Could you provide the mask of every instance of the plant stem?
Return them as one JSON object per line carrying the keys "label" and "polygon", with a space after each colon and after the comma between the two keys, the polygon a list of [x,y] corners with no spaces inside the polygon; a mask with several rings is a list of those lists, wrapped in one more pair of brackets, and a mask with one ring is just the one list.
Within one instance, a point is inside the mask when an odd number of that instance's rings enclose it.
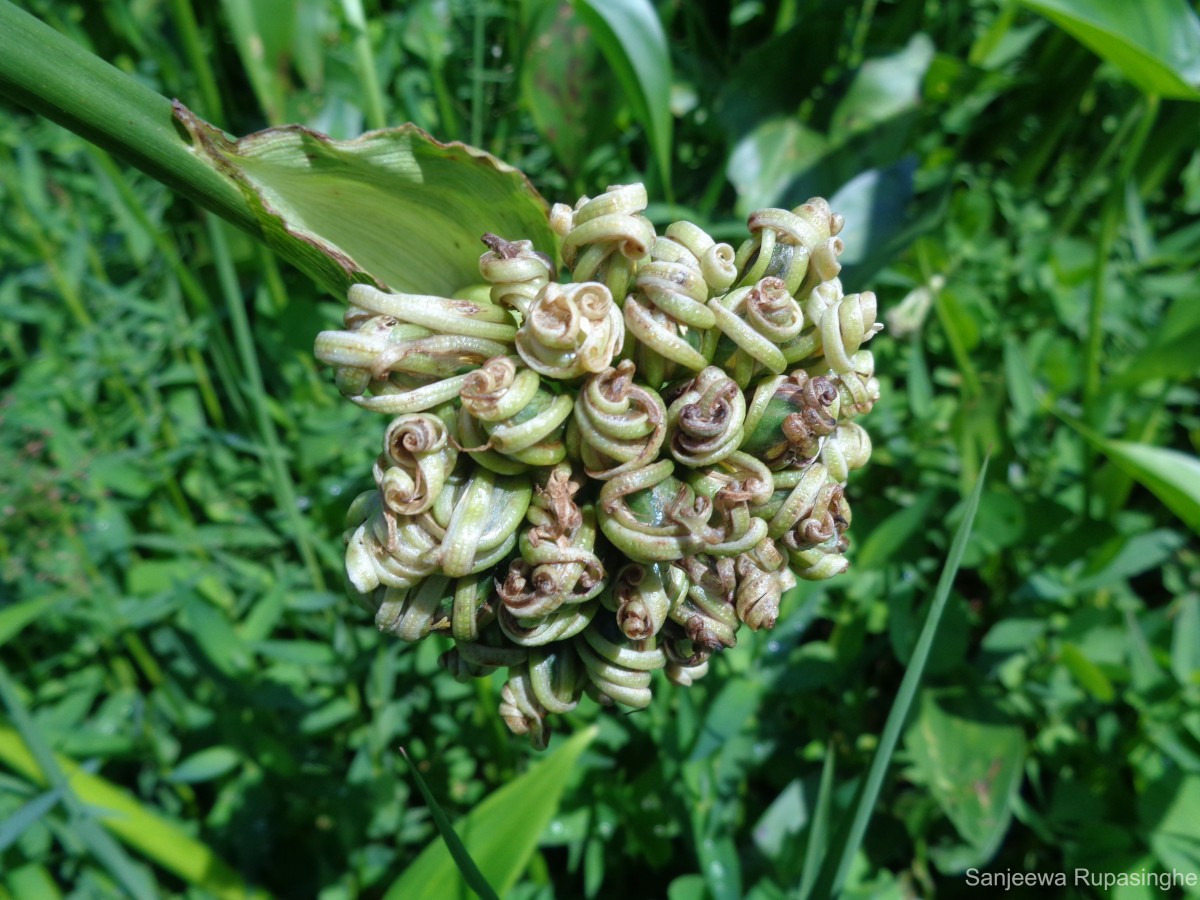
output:
{"label": "plant stem", "polygon": [[109,151],[195,202],[254,235],[262,234],[255,216],[239,188],[195,153],[176,127],[170,101],[136,81],[6,0],[0,0],[0,96],[30,108]]}

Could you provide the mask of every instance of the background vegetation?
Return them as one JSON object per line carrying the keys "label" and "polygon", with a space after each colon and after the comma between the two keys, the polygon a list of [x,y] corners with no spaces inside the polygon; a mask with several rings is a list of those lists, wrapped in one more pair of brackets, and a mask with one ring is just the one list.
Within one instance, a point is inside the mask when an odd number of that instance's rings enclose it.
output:
{"label": "background vegetation", "polygon": [[[1069,0],[920,0],[689,2],[266,0],[190,4],[185,0],[30,0],[25,8],[127,73],[235,134],[298,121],[341,138],[402,121],[485,148],[525,171],[551,202],[645,178],[659,224],[685,216],[734,238],[750,209],[827,195],[848,220],[846,288],[877,291],[890,328],[873,343],[884,396],[866,423],[876,443],[872,465],[851,482],[855,542],[849,576],[795,590],[774,633],[748,635],[690,690],[660,683],[654,705],[639,715],[601,714],[592,703],[567,717],[570,730],[600,727],[581,757],[502,797],[509,829],[534,827],[530,798],[565,793],[512,897],[791,897],[813,873],[804,856],[854,803],[983,456],[992,453],[976,521],[915,708],[847,883],[846,897],[967,896],[963,871],[1200,871],[1200,281],[1199,22],[1183,0],[1122,4]],[[340,320],[342,304],[243,235],[60,128],[9,103],[0,112],[0,702],[0,896],[243,895],[242,881],[280,896],[381,896],[437,832],[397,749],[404,744],[443,809],[462,814],[530,768],[532,756],[497,720],[498,684],[459,685],[436,669],[437,640],[412,648],[384,639],[340,594],[341,516],[368,478],[383,422],[343,402],[310,355],[314,334]],[[1113,889],[1122,900],[1163,895],[1153,889]]]}

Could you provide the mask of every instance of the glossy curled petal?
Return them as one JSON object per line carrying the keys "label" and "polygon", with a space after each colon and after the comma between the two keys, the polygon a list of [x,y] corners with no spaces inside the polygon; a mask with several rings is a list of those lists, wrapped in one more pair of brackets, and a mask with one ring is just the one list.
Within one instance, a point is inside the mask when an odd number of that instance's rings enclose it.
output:
{"label": "glossy curled petal", "polygon": [[734,600],[737,583],[734,559],[698,555],[682,559],[677,565],[686,575],[688,590],[676,598],[669,614],[670,618],[684,628],[687,639],[703,652],[711,652],[734,646],[739,625]]}
{"label": "glossy curled petal", "polygon": [[604,371],[623,345],[625,328],[621,311],[607,287],[594,281],[564,286],[552,283],[547,285],[533,301],[516,336],[516,348],[525,364],[541,375],[563,380]]}
{"label": "glossy curled petal", "polygon": [[841,216],[832,213],[827,202],[820,198],[815,198],[791,211],[771,208],[756,211],[749,216],[747,225],[754,236],[739,248],[736,261],[741,277],[740,284],[752,283],[765,276],[775,276],[783,279],[792,294],[803,297],[817,284],[835,278],[841,270],[837,258],[844,247],[837,236],[844,224]]}
{"label": "glossy curled petal", "polygon": [[717,327],[737,347],[731,358],[722,362],[730,370],[740,386],[746,386],[757,371],[763,368],[777,374],[785,371],[789,362],[779,346],[799,336],[804,325],[804,311],[789,292],[782,278],[767,277],[748,288],[740,288],[708,303],[715,315]]}
{"label": "glossy curled petal", "polygon": [[542,388],[540,376],[511,357],[496,357],[467,377],[462,389],[458,427],[465,450],[481,465],[500,474],[513,474],[524,471],[528,466],[550,466],[562,461],[566,451],[562,440],[565,422],[572,411],[570,396],[557,396]]}
{"label": "glossy curled petal", "polygon": [[784,593],[796,585],[796,578],[787,567],[787,559],[776,543],[768,538],[763,540],[751,550],[740,555],[735,562],[737,581],[735,604],[738,618],[753,630],[773,628],[778,615],[780,602]]}
{"label": "glossy curled petal", "polygon": [[587,379],[581,388],[575,402],[574,414],[581,444],[581,453],[587,474],[591,479],[606,480],[643,467],[657,458],[666,434],[667,411],[664,402],[657,392],[634,382],[635,368],[633,361],[623,360],[614,368],[609,368]]}
{"label": "glossy curled petal", "polygon": [[367,284],[354,284],[349,289],[349,304],[373,315],[388,316],[402,322],[427,328],[436,333],[477,337],[509,343],[514,339],[517,330],[511,316],[503,307],[494,304],[424,295],[385,292]]}
{"label": "glossy curled petal", "polygon": [[643,640],[657,635],[662,628],[675,599],[669,595],[662,564],[631,564],[623,568],[616,576],[609,606],[615,610],[617,624],[623,634],[631,640]]}
{"label": "glossy curled petal", "polygon": [[580,508],[572,499],[580,484],[570,479],[570,466],[560,465],[548,477],[545,484],[537,487],[526,517],[529,525],[519,539],[520,558],[512,561],[504,580],[497,579],[496,591],[507,612],[517,619],[541,618],[554,612],[564,605],[580,604],[597,596],[605,588],[605,567],[595,552],[596,528],[594,510],[590,503]]}
{"label": "glossy curled petal", "polygon": [[502,688],[499,714],[511,732],[517,735],[527,735],[533,747],[540,750],[545,749],[548,744],[551,732],[545,721],[547,710],[537,699],[527,669],[520,666],[510,670],[509,679]]}
{"label": "glossy curled petal", "polygon": [[757,386],[747,411],[746,424],[747,437],[741,449],[756,456],[774,470],[806,463],[819,453],[824,439],[836,429],[840,410],[840,397],[833,378],[811,376],[803,370],[797,370],[789,376],[765,380]]}

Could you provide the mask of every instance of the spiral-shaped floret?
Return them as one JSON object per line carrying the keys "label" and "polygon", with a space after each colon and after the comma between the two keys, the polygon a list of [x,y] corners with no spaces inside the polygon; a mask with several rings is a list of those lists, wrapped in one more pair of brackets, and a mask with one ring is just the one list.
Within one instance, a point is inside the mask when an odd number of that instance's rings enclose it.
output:
{"label": "spiral-shaped floret", "polygon": [[675,564],[686,576],[688,590],[676,600],[669,614],[672,620],[682,626],[686,637],[698,651],[711,653],[735,645],[739,622],[734,602],[737,583],[736,565],[734,558],[697,555],[682,559]]}
{"label": "spiral-shaped floret", "polygon": [[526,516],[529,525],[519,538],[520,557],[510,563],[507,576],[496,584],[497,595],[512,617],[522,620],[547,616],[566,604],[580,604],[597,596],[605,586],[605,568],[594,551],[596,533],[595,514],[591,503],[581,507],[572,499],[581,485],[571,477],[570,465],[560,463],[536,489]]}
{"label": "spiral-shaped floret", "polygon": [[642,184],[610,186],[604,193],[594,198],[582,198],[573,210],[564,204],[556,204],[551,211],[551,226],[562,238],[562,257],[576,282],[599,281],[606,285],[614,297],[624,299],[638,264],[648,253],[655,236],[653,224],[643,214],[649,200]]}
{"label": "spiral-shaped floret", "polygon": [[437,334],[422,326],[403,324],[391,316],[375,316],[357,323],[352,330],[321,332],[316,339],[315,354],[320,361],[336,368],[335,380],[340,391],[352,401],[363,408],[391,415],[400,415],[427,410],[453,400],[461,388],[466,372],[490,356],[507,352],[508,345],[488,338]]}
{"label": "spiral-shaped floret", "polygon": [[849,472],[865,466],[869,459],[872,448],[871,440],[865,429],[854,422],[840,424],[825,442],[821,454],[821,461],[827,470],[831,480],[844,484],[848,481]]}
{"label": "spiral-shaped floret", "polygon": [[[527,671],[519,667],[510,671],[510,677],[501,690],[501,701],[499,705],[499,714],[510,731],[516,735],[528,735],[532,746],[539,750],[545,749],[548,744],[551,732],[545,721],[548,710],[536,699]],[[511,676],[515,671],[516,677]]]}
{"label": "spiral-shaped floret", "polygon": [[541,387],[540,376],[511,357],[495,357],[464,378],[460,396],[462,404],[459,416],[460,439],[469,455],[484,467],[501,474],[513,474],[524,471],[529,466],[550,466],[562,461],[566,452],[562,439],[565,422],[574,407],[570,395],[555,395]]}
{"label": "spiral-shaped floret", "polygon": [[562,286],[550,282],[534,299],[516,336],[516,349],[527,366],[542,375],[561,380],[568,380],[606,369],[623,345],[625,327],[620,307],[615,304],[608,288],[595,281]]}
{"label": "spiral-shaped floret", "polygon": [[594,618],[590,626],[574,640],[576,650],[584,664],[589,681],[585,689],[595,699],[606,706],[615,703],[639,709],[647,707],[651,698],[651,671],[664,667],[667,661],[664,653],[652,637],[640,640],[630,640],[618,629],[615,618],[610,612],[603,611]]}
{"label": "spiral-shaped floret", "polygon": [[685,466],[693,467],[713,465],[736,451],[743,441],[746,410],[745,399],[737,383],[718,367],[709,366],[684,386],[667,411],[668,447],[673,458]]}
{"label": "spiral-shaped floret", "polygon": [[441,416],[428,413],[416,413],[398,417],[391,422],[385,434],[383,451],[376,461],[373,472],[384,506],[396,515],[416,515],[431,507],[456,464],[458,452],[451,439],[446,422]]}
{"label": "spiral-shaped floret", "polygon": [[747,226],[754,236],[740,247],[735,262],[742,273],[740,284],[749,284],[765,276],[774,275],[784,280],[790,293],[803,298],[818,283],[835,278],[841,270],[837,258],[844,247],[837,236],[844,224],[842,217],[832,213],[825,199],[815,198],[791,211],[771,208],[756,211],[749,216]]}
{"label": "spiral-shaped floret", "polygon": [[777,374],[784,372],[789,364],[780,346],[796,338],[804,327],[804,311],[788,290],[783,279],[766,276],[751,287],[738,288],[709,302],[709,308],[715,313],[718,328],[729,340],[733,347],[732,355],[726,359],[723,349],[718,348],[718,357],[740,386],[746,387],[755,373],[763,368]]}
{"label": "spiral-shaped floret", "polygon": [[[642,640],[657,635],[666,621],[669,612],[677,597],[668,593],[667,565],[659,563],[627,565],[618,572],[614,580],[609,606],[615,613],[618,626],[623,634],[631,640]],[[674,587],[686,590],[686,585],[678,583]]]}
{"label": "spiral-shaped floret", "polygon": [[873,292],[848,295],[842,295],[840,283],[834,281],[822,285],[810,294],[804,305],[805,314],[816,326],[817,351],[824,355],[826,366],[841,375],[855,372],[855,363],[852,358],[859,348],[883,328],[882,323],[876,321],[877,301]]}
{"label": "spiral-shaped floret", "polygon": [[765,538],[751,550],[738,556],[735,562],[737,585],[734,602],[738,618],[754,631],[763,628],[770,629],[774,627],[783,593],[796,585],[796,578],[787,567],[787,559],[775,541]]}
{"label": "spiral-shaped floret", "polygon": [[834,377],[810,376],[805,370],[797,370],[790,375],[765,380],[756,387],[747,411],[746,422],[747,437],[740,449],[762,459],[771,469],[781,469],[801,464],[814,458],[820,451],[823,440],[835,430],[840,412],[839,395]]}
{"label": "spiral-shaped floret", "polygon": [[675,560],[690,553],[699,552],[704,548],[704,533],[713,505],[705,498],[698,498],[693,490],[673,476],[674,464],[669,460],[661,460],[646,467],[620,475],[604,483],[599,496],[599,517],[602,531],[615,546],[632,560],[646,562]]}
{"label": "spiral-shaped floret", "polygon": [[490,249],[480,257],[479,267],[482,277],[492,286],[490,296],[493,303],[524,313],[537,295],[551,279],[556,267],[550,257],[534,249],[532,242],[528,241],[511,242],[487,232],[481,240]]}
{"label": "spiral-shaped floret", "polygon": [[837,418],[839,422],[845,422],[869,412],[880,397],[880,385],[874,374],[874,355],[868,350],[859,350],[850,357],[851,371],[832,374],[830,378],[839,396],[839,400]]}
{"label": "spiral-shaped floret", "polygon": [[703,229],[689,221],[679,221],[668,226],[665,232],[666,237],[690,253],[697,261],[701,274],[709,288],[709,295],[725,291],[733,284],[737,277],[736,256],[734,249],[727,243],[718,243]]}
{"label": "spiral-shaped floret", "polygon": [[587,379],[581,387],[574,406],[574,419],[580,446],[580,453],[587,476],[599,480],[606,480],[643,467],[657,458],[666,434],[667,409],[657,392],[635,382],[635,366],[631,360],[622,360],[615,368],[611,367]]}

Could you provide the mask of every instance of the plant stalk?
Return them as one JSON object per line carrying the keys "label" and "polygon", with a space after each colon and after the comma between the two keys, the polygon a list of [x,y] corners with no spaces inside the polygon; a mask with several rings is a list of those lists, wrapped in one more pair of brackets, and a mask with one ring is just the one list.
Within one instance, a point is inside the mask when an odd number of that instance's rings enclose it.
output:
{"label": "plant stalk", "polygon": [[195,153],[175,123],[171,101],[137,82],[7,0],[0,0],[0,96],[33,110],[116,155],[187,198],[254,235],[262,233],[246,198],[235,184]]}

